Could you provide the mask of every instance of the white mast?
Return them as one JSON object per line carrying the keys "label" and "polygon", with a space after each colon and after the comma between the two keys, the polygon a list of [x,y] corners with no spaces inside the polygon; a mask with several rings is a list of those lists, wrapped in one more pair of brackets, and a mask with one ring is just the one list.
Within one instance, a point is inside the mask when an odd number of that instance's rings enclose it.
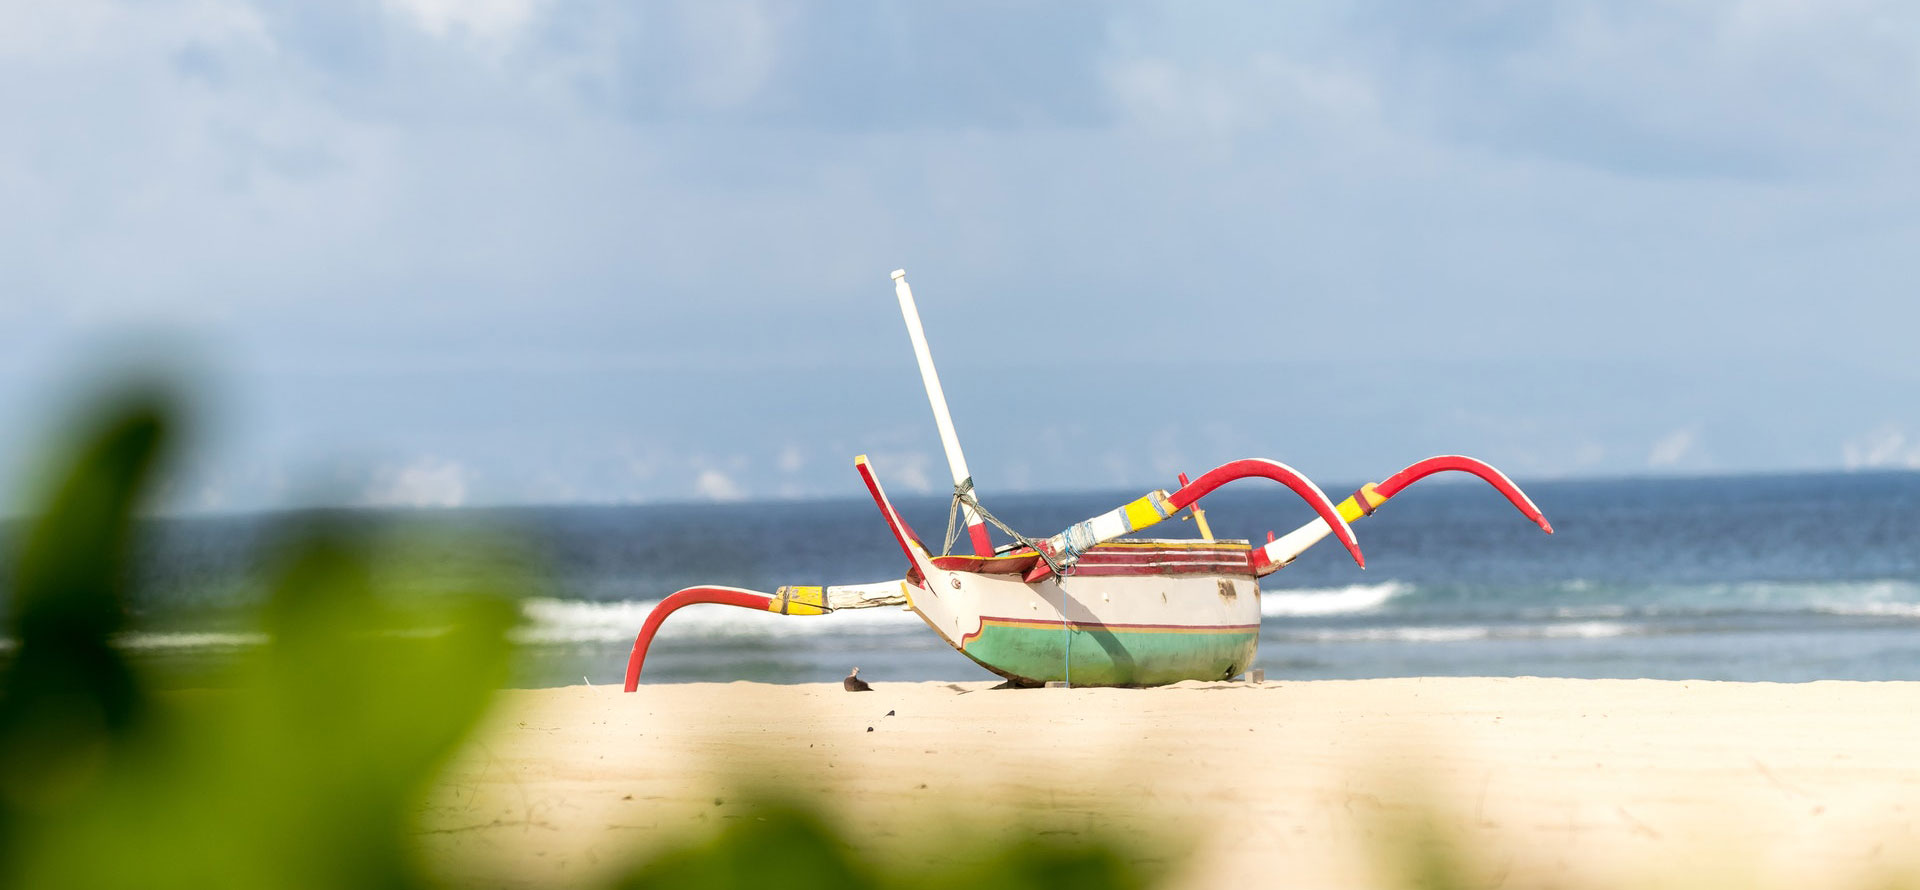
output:
{"label": "white mast", "polygon": [[[904,273],[902,269],[892,273],[896,293],[908,330],[955,485],[960,486],[971,478],[953,424],[946,399],[933,362],[916,305]],[[992,550],[983,519],[971,506],[965,506],[965,520],[976,555],[989,556]]]}

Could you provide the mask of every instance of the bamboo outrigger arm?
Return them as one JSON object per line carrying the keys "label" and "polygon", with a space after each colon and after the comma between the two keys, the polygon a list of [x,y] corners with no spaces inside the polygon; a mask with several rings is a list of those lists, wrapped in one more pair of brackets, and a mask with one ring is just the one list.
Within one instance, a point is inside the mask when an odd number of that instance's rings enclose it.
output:
{"label": "bamboo outrigger arm", "polygon": [[835,586],[782,586],[773,594],[732,587],[699,586],[682,589],[661,600],[651,611],[637,637],[628,662],[624,687],[627,692],[635,691],[652,639],[665,619],[680,608],[697,604],[718,604],[788,615],[821,615],[840,610],[908,604],[904,581],[897,580],[870,584]]}
{"label": "bamboo outrigger arm", "polygon": [[[1416,462],[1378,484],[1368,483],[1339,504],[1337,510],[1341,519],[1351,522],[1371,514],[1388,499],[1399,493],[1414,482],[1439,472],[1458,471],[1475,475],[1495,487],[1518,510],[1548,534],[1553,534],[1553,527],[1534,502],[1505,474],[1483,461],[1460,455],[1440,455]],[[1250,559],[1257,576],[1263,576],[1284,567],[1328,534],[1331,528],[1324,519],[1316,519],[1252,552]]]}
{"label": "bamboo outrigger arm", "polygon": [[1032,583],[1051,574],[1053,564],[1060,564],[1063,570],[1092,546],[1148,527],[1196,503],[1201,498],[1234,480],[1263,477],[1284,484],[1309,504],[1319,516],[1319,526],[1335,532],[1358,566],[1365,569],[1365,558],[1344,514],[1312,480],[1282,462],[1265,459],[1244,459],[1222,464],[1171,494],[1158,489],[1126,505],[1074,525],[1052,537],[1036,543],[1036,549],[1047,557],[1034,565],[1024,579]]}

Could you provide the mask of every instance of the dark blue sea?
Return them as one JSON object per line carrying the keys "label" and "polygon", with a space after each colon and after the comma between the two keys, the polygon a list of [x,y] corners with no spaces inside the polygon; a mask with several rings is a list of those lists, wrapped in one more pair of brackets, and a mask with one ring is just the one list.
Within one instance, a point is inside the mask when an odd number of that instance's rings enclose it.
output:
{"label": "dark blue sea", "polygon": [[[1920,679],[1920,473],[1521,482],[1557,528],[1547,537],[1480,482],[1426,479],[1354,526],[1370,563],[1362,572],[1329,540],[1263,582],[1263,624],[1258,663],[1270,680],[1452,675],[1749,680]],[[399,533],[412,583],[424,589],[457,585],[477,572],[502,573],[524,593],[516,686],[620,683],[631,642],[652,604],[680,587],[710,583],[770,591],[782,584],[845,584],[900,578],[906,566],[869,500],[339,513],[333,519]],[[739,680],[806,682],[834,680],[856,665],[875,682],[992,679],[905,611],[884,609],[802,618],[699,605],[669,619],[648,662],[646,681]],[[270,568],[274,542],[301,513],[150,520],[138,560],[136,626],[121,642],[143,660],[193,671],[261,643],[248,618]],[[1216,535],[1257,540],[1310,520],[1309,510],[1283,490],[1242,483],[1202,502]],[[982,497],[999,516],[1030,534],[1047,534],[1139,495],[1128,492]],[[909,498],[901,510],[926,539],[937,541],[947,521],[944,498]],[[1168,521],[1155,536],[1195,537],[1191,521]]]}

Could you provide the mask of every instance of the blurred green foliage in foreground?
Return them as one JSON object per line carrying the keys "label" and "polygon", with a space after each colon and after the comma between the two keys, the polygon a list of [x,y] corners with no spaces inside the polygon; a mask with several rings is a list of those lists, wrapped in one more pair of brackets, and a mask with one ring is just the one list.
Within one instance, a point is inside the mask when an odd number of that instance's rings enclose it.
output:
{"label": "blurred green foliage in foreground", "polygon": [[467,590],[401,606],[376,589],[370,542],[315,519],[290,532],[259,621],[272,642],[237,658],[230,691],[156,697],[111,641],[126,625],[126,563],[143,493],[151,489],[167,442],[172,412],[162,394],[148,392],[123,397],[101,410],[26,530],[16,563],[11,635],[18,647],[0,684],[0,879],[11,885],[40,887],[415,886],[426,882],[407,833],[413,805],[439,765],[471,730],[508,666],[504,635],[516,612],[499,591]]}
{"label": "blurred green foliage in foreground", "polygon": [[[239,657],[220,691],[157,694],[112,642],[127,627],[127,560],[138,526],[133,519],[161,468],[174,412],[165,393],[143,389],[99,404],[22,533],[9,611],[14,651],[0,653],[0,887],[434,887],[433,872],[414,841],[414,820],[439,768],[472,732],[509,668],[506,633],[515,617],[510,579],[419,597],[392,597],[374,540],[318,517],[291,521],[259,620],[269,642]],[[614,884],[621,887],[1047,887],[1142,887],[1147,881],[1111,844],[993,846],[960,838],[957,849],[980,852],[941,874],[885,874],[806,809],[767,802],[758,813],[711,838],[640,863]]]}
{"label": "blurred green foliage in foreground", "polygon": [[1074,842],[1053,843],[1037,837],[1001,847],[984,838],[939,834],[937,842],[960,856],[951,867],[914,869],[899,866],[883,870],[865,861],[840,835],[806,807],[781,802],[777,797],[760,797],[748,818],[733,820],[706,842],[667,851],[614,884],[619,888],[668,890],[792,888],[796,890],[908,890],[977,890],[983,886],[1003,890],[1079,890],[1083,888],[1145,888],[1149,882],[1109,844]]}

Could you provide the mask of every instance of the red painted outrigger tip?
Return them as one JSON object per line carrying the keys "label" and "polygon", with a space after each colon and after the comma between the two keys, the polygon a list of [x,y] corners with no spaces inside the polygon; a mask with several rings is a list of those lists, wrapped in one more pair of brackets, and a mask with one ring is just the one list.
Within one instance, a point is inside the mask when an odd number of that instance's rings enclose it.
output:
{"label": "red painted outrigger tip", "polygon": [[1501,471],[1479,460],[1461,455],[1442,455],[1425,459],[1409,466],[1376,486],[1376,490],[1382,497],[1389,498],[1403,490],[1412,483],[1435,473],[1446,471],[1461,471],[1477,476],[1495,487],[1521,512],[1548,534],[1554,533],[1551,524],[1530,498]]}
{"label": "red painted outrigger tip", "polygon": [[627,666],[624,691],[633,693],[637,688],[644,661],[653,637],[666,617],[684,606],[703,603],[720,604],[767,611],[774,600],[768,595],[735,588],[713,587],[693,587],[680,590],[662,600],[650,613],[637,637]]}

